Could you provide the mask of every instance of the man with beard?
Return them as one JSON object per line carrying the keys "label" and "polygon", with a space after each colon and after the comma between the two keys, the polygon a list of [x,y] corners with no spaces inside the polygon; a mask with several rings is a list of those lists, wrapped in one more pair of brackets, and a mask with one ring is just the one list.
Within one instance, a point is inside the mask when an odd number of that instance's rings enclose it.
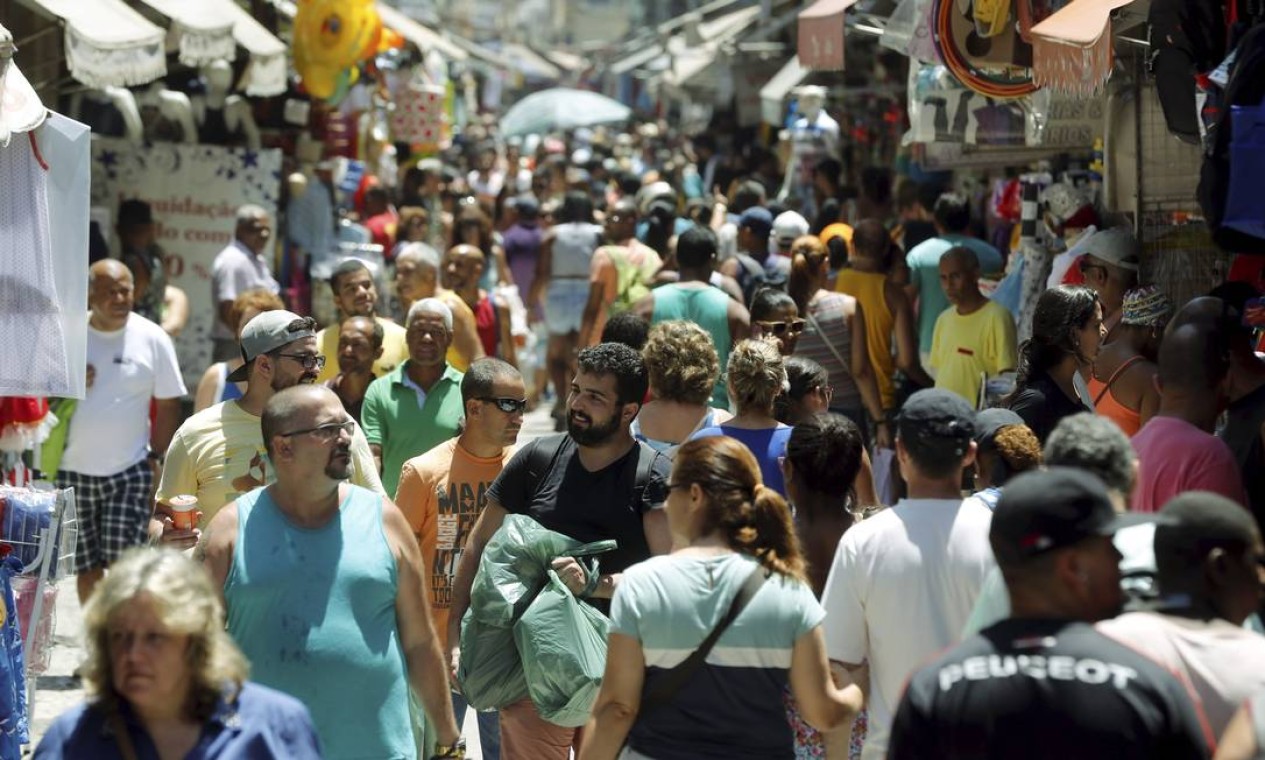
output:
{"label": "man with beard", "polygon": [[[378,295],[372,274],[365,263],[357,259],[348,259],[337,266],[328,281],[343,320],[355,317],[369,317],[382,329],[382,353],[374,360],[372,368],[375,375],[381,376],[396,368],[408,355],[404,328],[390,320],[376,315]],[[317,378],[317,382],[326,383],[340,373],[339,345],[342,323],[324,328],[316,335],[319,353],[326,361]]]}
{"label": "man with beard", "polygon": [[403,464],[410,458],[422,454],[458,433],[463,411],[460,388],[463,374],[448,364],[445,357],[452,340],[453,318],[450,309],[438,299],[430,298],[416,302],[410,309],[407,323],[408,359],[393,371],[373,381],[366,392],[362,407],[362,421],[371,451],[388,493],[395,493]]}
{"label": "man with beard", "polygon": [[[460,621],[470,603],[470,589],[484,549],[509,513],[528,515],[547,528],[583,542],[615,539],[619,548],[601,556],[601,576],[590,579],[576,560],[567,557],[554,560],[553,567],[575,595],[605,611],[622,572],[631,565],[670,550],[671,540],[664,511],[670,460],[632,437],[629,429],[649,386],[647,372],[639,352],[621,344],[605,343],[580,351],[566,406],[568,433],[537,439],[516,453],[488,491],[487,503],[474,527],[459,564],[453,585],[447,640],[451,672],[456,673],[459,655]],[[500,710],[502,744],[504,757],[565,760],[574,746],[578,751],[579,729],[553,725],[542,719],[529,698]]]}
{"label": "man with beard", "polygon": [[[324,361],[317,351],[314,320],[281,309],[259,313],[241,330],[240,349],[244,364],[227,377],[230,382],[248,381],[247,392],[239,399],[219,403],[190,416],[177,430],[169,445],[156,497],[159,509],[150,522],[150,535],[161,535],[164,541],[184,548],[197,542],[197,531],[177,530],[168,515],[170,499],[183,495],[196,495],[203,516],[200,522],[204,527],[223,505],[275,480],[258,422],[265,405],[277,392],[296,385],[313,383]],[[351,482],[385,495],[368,444],[361,429],[354,428],[351,446],[353,461]]]}
{"label": "man with beard", "polygon": [[251,663],[252,679],[302,700],[312,714],[326,758],[417,756],[410,712],[410,687],[437,728],[437,756],[459,756],[460,737],[448,693],[442,652],[426,600],[426,571],[407,520],[387,497],[345,482],[353,472],[351,446],[356,426],[332,391],[319,387],[299,387],[277,393],[265,404],[260,425],[268,456],[276,467],[275,483],[240,497],[220,511],[209,524],[199,552],[225,602],[228,631]]}
{"label": "man with beard", "polygon": [[405,319],[413,304],[425,298],[437,298],[450,308],[453,314],[453,339],[447,354],[448,363],[463,372],[471,363],[485,355],[476,330],[474,314],[459,295],[440,286],[440,256],[437,250],[424,243],[411,243],[403,248],[396,257],[394,282],[399,304],[397,318]]}
{"label": "man with beard", "polygon": [[511,315],[509,305],[503,298],[478,287],[486,264],[484,253],[475,246],[462,244],[450,248],[444,258],[444,284],[459,296],[474,314],[476,328],[483,351],[488,356],[498,357],[512,365],[517,365],[514,340],[511,330]]}
{"label": "man with beard", "polygon": [[338,346],[339,374],[323,384],[336,393],[353,420],[360,421],[363,399],[369,385],[375,379],[374,362],[382,355],[384,334],[382,325],[368,317],[353,317],[343,321],[339,328]]}

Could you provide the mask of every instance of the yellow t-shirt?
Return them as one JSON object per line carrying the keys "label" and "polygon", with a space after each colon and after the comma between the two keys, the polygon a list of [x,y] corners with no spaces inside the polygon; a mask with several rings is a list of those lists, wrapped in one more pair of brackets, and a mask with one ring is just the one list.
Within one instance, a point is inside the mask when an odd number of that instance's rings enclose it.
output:
{"label": "yellow t-shirt", "polygon": [[426,453],[408,460],[402,468],[395,501],[410,524],[418,541],[429,576],[429,595],[434,623],[442,642],[446,640],[453,584],[462,552],[476,521],[487,503],[487,491],[515,450],[508,447],[501,456],[490,458],[475,457],[452,438],[438,445]]}
{"label": "yellow t-shirt", "polygon": [[[408,358],[408,352],[405,328],[388,319],[375,316],[375,320],[383,329],[383,354],[374,364],[373,372],[376,377],[380,377],[388,373]],[[339,330],[338,325],[332,325],[317,333],[318,350],[327,361],[316,381],[321,384],[339,374],[338,348]]]}
{"label": "yellow t-shirt", "polygon": [[[264,446],[259,418],[243,410],[235,400],[214,405],[191,416],[178,429],[168,447],[156,498],[164,502],[178,495],[196,495],[203,517],[199,527],[204,527],[222,507],[244,494],[274,481],[275,477]],[[362,430],[357,425],[351,446],[353,472],[350,482],[385,495],[368,443]]]}
{"label": "yellow t-shirt", "polygon": [[952,305],[938,317],[934,327],[929,364],[936,372],[936,386],[958,393],[974,406],[978,401],[982,373],[988,377],[993,377],[1005,371],[1015,369],[1017,362],[1016,329],[1013,318],[1006,308],[990,300],[980,309],[970,315],[960,315]]}

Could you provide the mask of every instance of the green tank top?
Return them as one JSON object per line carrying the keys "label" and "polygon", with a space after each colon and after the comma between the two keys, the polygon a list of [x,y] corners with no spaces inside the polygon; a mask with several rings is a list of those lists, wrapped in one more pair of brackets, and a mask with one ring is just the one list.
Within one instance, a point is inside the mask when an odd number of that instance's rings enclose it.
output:
{"label": "green tank top", "polygon": [[334,519],[319,529],[305,529],[292,524],[271,499],[271,488],[258,489],[237,499],[238,534],[232,565],[224,585],[229,632],[251,664],[252,680],[296,697],[309,708],[327,758],[415,758],[416,750],[410,719],[407,674],[399,640],[396,612],[397,569],[383,529],[381,496],[353,484]]}
{"label": "green tank top", "polygon": [[713,287],[684,286],[673,283],[654,290],[654,305],[652,324],[665,321],[682,319],[694,322],[713,336],[721,370],[713,390],[712,406],[723,409],[729,409],[730,405],[724,380],[725,370],[732,345],[727,313],[729,298],[723,291]]}

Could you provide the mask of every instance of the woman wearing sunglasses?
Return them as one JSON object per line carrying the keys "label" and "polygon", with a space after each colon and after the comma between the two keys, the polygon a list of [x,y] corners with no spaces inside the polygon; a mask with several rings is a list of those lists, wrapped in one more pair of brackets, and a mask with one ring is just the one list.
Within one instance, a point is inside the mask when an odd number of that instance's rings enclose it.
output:
{"label": "woman wearing sunglasses", "polygon": [[791,249],[792,269],[787,289],[807,323],[794,354],[812,359],[830,371],[830,385],[834,390],[830,409],[853,420],[869,440],[872,436],[878,447],[892,447],[891,436],[868,351],[864,315],[855,297],[826,290],[829,263],[827,249],[815,236],[804,236],[795,240]]}
{"label": "woman wearing sunglasses", "polygon": [[[748,449],[731,438],[715,436],[688,441],[677,453],[665,509],[677,551],[628,568],[615,592],[605,678],[588,727],[580,760],[636,760],[672,756],[795,758],[794,739],[785,712],[787,686],[806,721],[827,732],[848,725],[862,705],[862,691],[853,683],[839,689],[832,681],[821,626],[825,615],[806,581],[804,562],[785,499],[761,484],[760,469]],[[719,626],[744,586],[746,602],[693,673],[673,689],[664,688],[665,674],[688,658]]]}
{"label": "woman wearing sunglasses", "polygon": [[778,343],[779,351],[785,358],[794,354],[798,340],[807,322],[801,317],[795,301],[785,292],[772,288],[765,288],[756,292],[752,299],[750,310],[752,338],[772,338]]}

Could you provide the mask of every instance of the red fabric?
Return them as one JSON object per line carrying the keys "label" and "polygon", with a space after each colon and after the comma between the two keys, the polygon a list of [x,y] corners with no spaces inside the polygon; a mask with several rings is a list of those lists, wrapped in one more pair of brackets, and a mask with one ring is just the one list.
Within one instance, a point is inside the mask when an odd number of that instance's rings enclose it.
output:
{"label": "red fabric", "polygon": [[393,249],[398,225],[398,214],[393,210],[389,209],[385,212],[368,218],[364,221],[365,226],[370,232],[372,236],[372,242],[383,247],[385,257],[390,261],[390,255]]}
{"label": "red fabric", "polygon": [[1078,256],[1072,263],[1065,274],[1061,282],[1064,285],[1085,285],[1085,277],[1080,268],[1080,262],[1084,256]]}
{"label": "red fabric", "polygon": [[497,349],[499,339],[496,310],[489,295],[484,294],[476,305],[474,311],[476,322],[476,329],[485,353],[489,357],[498,356]]}
{"label": "red fabric", "polygon": [[47,415],[49,408],[47,400],[43,398],[15,397],[2,397],[0,401],[0,431],[11,424],[28,425],[40,422]]}
{"label": "red fabric", "polygon": [[1265,292],[1265,256],[1239,254],[1235,256],[1227,276],[1227,281],[1234,282],[1245,282],[1253,286],[1260,292]]}

